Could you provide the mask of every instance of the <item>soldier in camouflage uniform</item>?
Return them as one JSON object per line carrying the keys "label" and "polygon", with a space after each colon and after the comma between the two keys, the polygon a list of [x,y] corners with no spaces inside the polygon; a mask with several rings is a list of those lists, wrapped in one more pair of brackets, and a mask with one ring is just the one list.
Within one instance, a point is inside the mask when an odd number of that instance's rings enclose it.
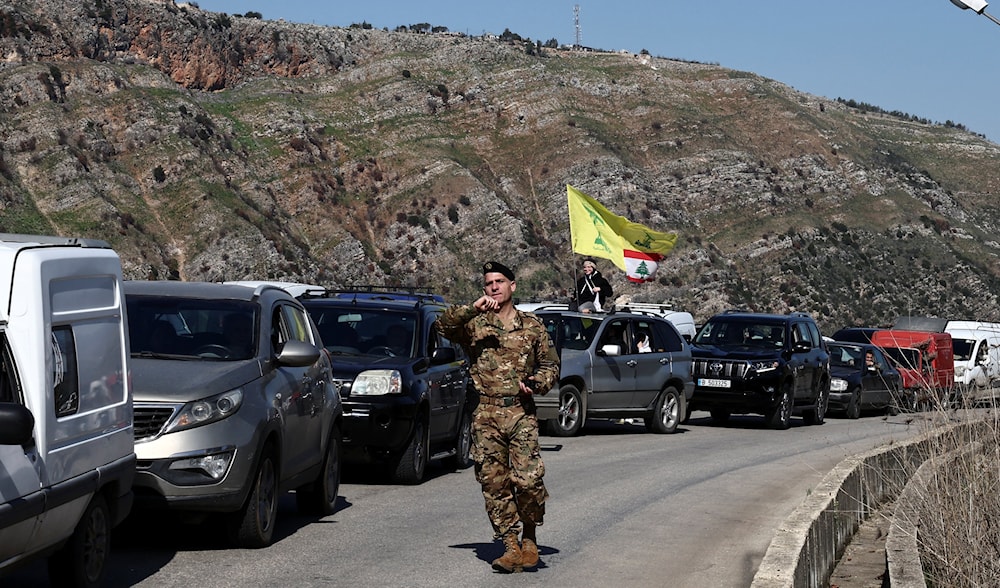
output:
{"label": "soldier in camouflage uniform", "polygon": [[[474,413],[472,454],[477,479],[481,484],[487,512],[497,538],[503,539],[505,553],[491,563],[500,572],[515,572],[539,564],[535,528],[543,523],[544,507],[548,494],[543,483],[544,468],[538,441],[538,425],[532,394],[544,394],[556,384],[559,373],[559,360],[545,327],[535,315],[516,310],[512,297],[516,287],[513,271],[498,262],[488,262],[483,266],[484,295],[472,304],[451,306],[439,318],[435,326],[443,336],[461,345],[471,357],[471,377],[479,394],[479,403]],[[520,545],[517,536],[522,530]]]}

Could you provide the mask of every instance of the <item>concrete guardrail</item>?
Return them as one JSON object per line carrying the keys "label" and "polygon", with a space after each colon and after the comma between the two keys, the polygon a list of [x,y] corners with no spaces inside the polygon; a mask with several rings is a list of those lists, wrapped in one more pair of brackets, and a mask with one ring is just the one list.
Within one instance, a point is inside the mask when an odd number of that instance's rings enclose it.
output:
{"label": "concrete guardrail", "polygon": [[[934,429],[909,440],[896,443],[845,459],[824,477],[820,484],[792,514],[775,534],[751,584],[751,588],[819,588],[826,587],[840,557],[863,521],[882,505],[897,499],[914,474],[928,457],[932,441],[945,430],[971,426],[976,423],[960,423]],[[915,540],[911,546],[903,548],[915,552],[894,554],[902,561],[906,557],[918,557]],[[901,577],[891,586],[909,588],[919,584],[910,584]],[[906,565],[912,570],[912,561]]]}

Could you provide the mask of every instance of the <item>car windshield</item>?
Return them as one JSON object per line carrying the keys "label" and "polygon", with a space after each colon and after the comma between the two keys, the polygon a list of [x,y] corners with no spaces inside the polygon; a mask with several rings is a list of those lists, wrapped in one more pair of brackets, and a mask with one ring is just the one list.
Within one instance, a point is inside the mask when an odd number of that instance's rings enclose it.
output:
{"label": "car windshield", "polygon": [[897,368],[902,369],[909,369],[914,370],[920,368],[920,355],[919,350],[912,348],[902,348],[886,347],[881,349]]}
{"label": "car windshield", "polygon": [[569,349],[584,350],[589,349],[602,319],[576,316],[565,316],[560,314],[542,313],[539,315],[556,347],[557,351],[565,348]]}
{"label": "car windshield", "polygon": [[417,344],[417,314],[413,312],[406,312],[384,309],[362,309],[347,307],[312,306],[308,309],[317,327],[324,345],[331,353],[345,355],[370,355],[381,356],[416,357],[419,352]]}
{"label": "car windshield", "polygon": [[172,359],[246,360],[257,355],[258,339],[256,335],[259,321],[259,306],[251,302],[232,300],[214,300],[169,296],[128,296],[127,301],[130,347],[132,356]]}
{"label": "car windshield", "polygon": [[708,321],[695,336],[694,344],[711,345],[724,348],[741,347],[750,347],[779,349],[787,347],[784,325],[780,321],[756,319],[749,320],[741,319],[722,319]]}
{"label": "car windshield", "polygon": [[831,366],[848,367],[861,367],[864,363],[864,353],[862,348],[858,346],[829,344],[829,348],[830,362]]}
{"label": "car windshield", "polygon": [[975,340],[954,338],[952,342],[955,361],[967,361],[972,358],[973,351],[975,346]]}

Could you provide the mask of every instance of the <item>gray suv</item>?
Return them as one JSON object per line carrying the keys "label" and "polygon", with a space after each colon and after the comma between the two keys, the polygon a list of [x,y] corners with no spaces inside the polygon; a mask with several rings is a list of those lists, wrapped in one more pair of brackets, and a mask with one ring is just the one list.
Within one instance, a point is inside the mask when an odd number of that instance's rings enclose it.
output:
{"label": "gray suv", "polygon": [[547,422],[548,432],[556,436],[573,436],[592,418],[643,418],[646,430],[657,433],[673,433],[686,412],[686,405],[694,390],[690,347],[668,320],[641,312],[617,312],[609,314],[593,314],[540,308],[534,312],[544,323],[560,355],[561,367],[557,393],[535,397],[538,420]]}
{"label": "gray suv", "polygon": [[300,511],[327,516],[334,512],[339,490],[341,463],[341,404],[333,383],[330,359],[307,312],[297,300],[280,287],[163,281],[126,281],[125,286],[132,363],[137,469],[135,480],[136,507],[164,508],[202,518],[210,513],[223,513],[231,540],[241,547],[262,547],[271,543],[280,493],[294,489]]}

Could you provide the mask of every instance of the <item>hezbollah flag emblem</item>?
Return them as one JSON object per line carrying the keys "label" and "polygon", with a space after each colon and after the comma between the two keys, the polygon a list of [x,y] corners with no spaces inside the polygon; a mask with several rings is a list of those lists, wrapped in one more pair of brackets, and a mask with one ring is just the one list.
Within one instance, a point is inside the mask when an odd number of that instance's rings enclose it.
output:
{"label": "hezbollah flag emblem", "polygon": [[677,234],[659,232],[612,213],[591,197],[567,184],[571,239],[574,252],[586,255],[608,259],[625,272],[629,280],[636,282],[652,281],[660,260],[673,249],[677,239]]}

